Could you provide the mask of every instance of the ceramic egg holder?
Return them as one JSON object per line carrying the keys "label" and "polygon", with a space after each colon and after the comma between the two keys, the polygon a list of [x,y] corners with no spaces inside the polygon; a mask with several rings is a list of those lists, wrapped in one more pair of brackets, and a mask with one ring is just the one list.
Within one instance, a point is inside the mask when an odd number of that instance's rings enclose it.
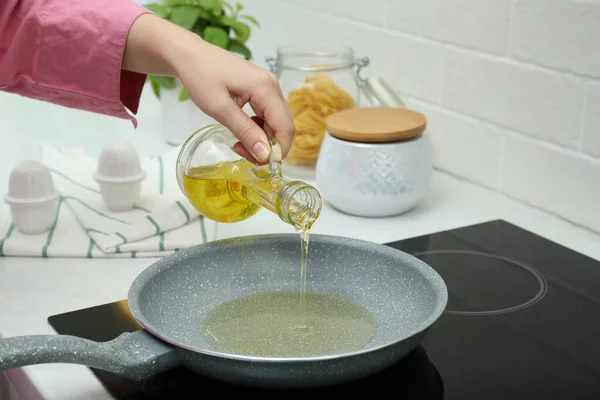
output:
{"label": "ceramic egg holder", "polygon": [[[19,232],[25,234],[38,234],[46,232],[50,229],[56,219],[57,205],[59,194],[55,187],[50,170],[40,162],[27,160],[20,163],[10,172],[8,191],[4,198],[10,208],[12,221]],[[142,170],[138,153],[132,145],[126,142],[117,142],[105,148],[101,154],[94,178],[99,185],[102,198],[107,208],[113,211],[120,212],[131,210],[140,199],[142,182],[147,174]]]}
{"label": "ceramic egg holder", "polygon": [[56,216],[59,194],[56,190],[50,171],[46,166],[36,161],[24,161],[17,165],[11,172],[9,183],[8,192],[5,197],[5,201],[10,207],[12,220],[17,230],[24,234],[36,234],[48,231],[54,222]]}
{"label": "ceramic egg holder", "polygon": [[140,200],[142,181],[146,178],[146,174],[141,168],[139,156],[136,150],[130,143],[124,142],[117,142],[103,149],[99,158],[96,172],[94,178],[99,185],[101,195],[104,202],[108,209],[117,212],[122,212],[131,210],[136,203]]}

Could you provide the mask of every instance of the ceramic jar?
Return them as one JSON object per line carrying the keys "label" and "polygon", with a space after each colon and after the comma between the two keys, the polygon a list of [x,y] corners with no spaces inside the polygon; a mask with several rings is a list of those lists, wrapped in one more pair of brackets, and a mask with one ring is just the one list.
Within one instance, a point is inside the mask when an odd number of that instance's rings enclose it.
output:
{"label": "ceramic jar", "polygon": [[428,145],[423,134],[426,124],[425,115],[406,109],[378,107],[376,108],[358,108],[342,111],[332,115],[327,120],[327,130],[316,167],[317,186],[326,202],[342,212],[362,217],[385,217],[397,215],[413,209],[425,196],[428,190],[432,173],[432,161]]}

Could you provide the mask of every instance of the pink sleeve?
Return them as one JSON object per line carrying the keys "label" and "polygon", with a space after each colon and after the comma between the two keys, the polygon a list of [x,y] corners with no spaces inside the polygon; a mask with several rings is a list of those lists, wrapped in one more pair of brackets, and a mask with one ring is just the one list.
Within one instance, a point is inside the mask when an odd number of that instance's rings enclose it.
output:
{"label": "pink sleeve", "polygon": [[129,29],[137,17],[149,11],[129,0],[0,0],[0,90],[69,107],[131,120],[136,127],[138,122],[127,110],[136,115],[146,75],[121,70],[122,57]]}

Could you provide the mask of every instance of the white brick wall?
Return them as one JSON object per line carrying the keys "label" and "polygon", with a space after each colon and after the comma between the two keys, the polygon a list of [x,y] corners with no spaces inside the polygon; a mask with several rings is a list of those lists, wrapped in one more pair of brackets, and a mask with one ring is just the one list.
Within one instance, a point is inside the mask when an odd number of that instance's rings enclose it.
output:
{"label": "white brick wall", "polygon": [[258,63],[263,65],[263,55],[273,54],[278,46],[288,44],[316,44],[349,45],[361,56],[369,56],[373,62],[364,73],[386,78],[411,108],[424,112],[429,118],[428,134],[433,145],[435,167],[553,213],[596,231],[600,231],[600,0],[244,0],[246,7],[263,25],[254,33],[251,42]]}
{"label": "white brick wall", "polygon": [[596,83],[590,83],[587,91],[583,139],[582,144],[582,148],[585,153],[598,157],[600,157],[600,82]]}
{"label": "white brick wall", "polygon": [[453,172],[453,174],[495,190],[501,189],[502,159],[506,132],[502,129],[496,127],[439,107],[430,105],[421,101],[408,98],[406,102],[408,107],[418,109],[428,116],[428,132],[433,148],[434,167]]}
{"label": "white brick wall", "polygon": [[289,2],[312,8],[316,10],[323,11],[378,26],[383,26],[385,8],[387,0],[325,0],[289,0]]}
{"label": "white brick wall", "polygon": [[392,30],[411,33],[449,43],[491,53],[505,55],[508,50],[508,43],[510,0],[390,0],[386,22],[386,26]]}
{"label": "white brick wall", "polygon": [[598,209],[600,202],[600,192],[598,188],[600,181],[600,161],[567,151],[559,147],[509,134],[507,140],[505,152],[503,190],[507,194],[531,204],[563,216],[579,224],[594,227],[600,227],[600,213]]}
{"label": "white brick wall", "polygon": [[560,70],[591,76],[596,78],[600,78],[600,4],[596,1],[573,1],[517,0],[514,5],[512,30],[511,53],[514,58]]}
{"label": "white brick wall", "polygon": [[442,105],[451,109],[505,126],[519,132],[573,148],[577,147],[581,129],[582,106],[584,97],[584,86],[580,79],[520,64],[513,61],[455,49],[447,48],[444,54],[443,89]]}

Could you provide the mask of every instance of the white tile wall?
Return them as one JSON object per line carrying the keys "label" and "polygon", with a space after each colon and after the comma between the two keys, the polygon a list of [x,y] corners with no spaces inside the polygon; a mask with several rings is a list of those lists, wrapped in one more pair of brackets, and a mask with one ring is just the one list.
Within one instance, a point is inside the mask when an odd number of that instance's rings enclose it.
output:
{"label": "white tile wall", "polygon": [[444,69],[442,105],[454,110],[496,123],[520,132],[573,148],[577,147],[581,129],[581,118],[584,95],[584,85],[580,79],[520,64],[500,58],[491,58],[484,55],[451,48],[447,48],[444,54]]}
{"label": "white tile wall", "polygon": [[509,25],[510,0],[444,0],[439,2],[439,8],[437,22],[437,39],[476,49],[482,51],[504,55],[508,52],[509,34]]}
{"label": "white tile wall", "polygon": [[273,53],[277,46],[291,43],[349,45],[373,60],[365,74],[383,76],[398,91],[409,106],[426,114],[429,119],[428,133],[434,152],[434,161],[437,168],[526,202],[592,229],[600,231],[600,0],[363,0],[342,1],[296,0],[245,0],[244,5],[263,23],[263,28],[255,33],[251,43],[258,53]]}
{"label": "white tile wall", "polygon": [[505,137],[505,131],[490,124],[483,123],[436,106],[432,106],[414,99],[406,99],[407,106],[418,109],[427,115],[428,121],[427,133],[431,141],[433,149],[434,166],[451,172],[468,180],[496,190],[500,189],[502,169],[502,159]]}
{"label": "white tile wall", "polygon": [[[384,38],[383,55],[382,61],[386,68],[380,73],[385,73],[386,80],[402,94],[410,95],[434,102],[439,99],[442,91],[442,44],[410,37],[390,35]],[[365,70],[365,74],[371,75],[375,73],[374,68],[369,67]],[[371,58],[371,51],[363,53]],[[376,59],[372,59],[372,64],[377,63]]]}
{"label": "white tile wall", "polygon": [[398,31],[405,32],[428,38],[435,38],[437,32],[436,28],[438,11],[438,5],[441,0],[397,0],[389,1],[388,7],[386,15],[386,27]]}
{"label": "white tile wall", "polygon": [[512,30],[511,53],[514,58],[557,69],[600,78],[600,1],[577,1],[517,0],[514,5]]}
{"label": "white tile wall", "polygon": [[559,215],[581,225],[594,229],[600,227],[600,214],[598,210],[600,203],[600,191],[598,187],[600,183],[600,162],[572,152],[567,152],[560,148],[514,135],[508,135],[505,153],[503,189],[506,194]]}
{"label": "white tile wall", "polygon": [[358,21],[364,22],[378,26],[383,26],[386,0],[325,0],[289,0],[289,2],[308,7],[321,11],[332,13]]}
{"label": "white tile wall", "polygon": [[587,92],[583,140],[582,147],[584,152],[597,157],[600,157],[600,82],[598,83],[590,84]]}
{"label": "white tile wall", "polygon": [[433,1],[425,0],[400,0],[390,2],[391,6],[387,16],[387,25],[390,29],[409,32],[415,34],[466,47],[497,54],[506,54],[508,50],[510,0],[441,0]]}

